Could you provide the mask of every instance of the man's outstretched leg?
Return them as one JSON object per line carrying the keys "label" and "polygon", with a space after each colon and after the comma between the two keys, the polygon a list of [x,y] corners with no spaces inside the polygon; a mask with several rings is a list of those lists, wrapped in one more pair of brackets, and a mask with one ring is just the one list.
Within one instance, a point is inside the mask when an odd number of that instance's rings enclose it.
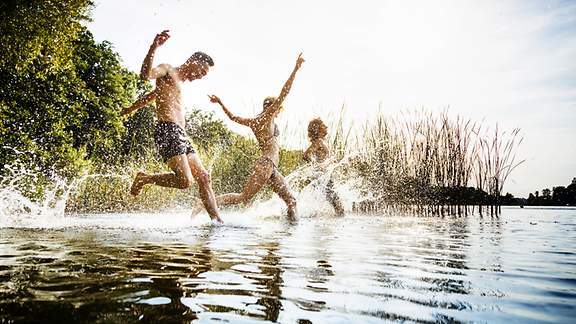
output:
{"label": "man's outstretched leg", "polygon": [[210,177],[195,154],[182,154],[173,157],[168,160],[168,166],[172,169],[174,173],[159,174],[149,175],[140,171],[136,176],[131,188],[131,193],[136,196],[140,193],[143,186],[147,184],[153,184],[164,187],[168,187],[182,189],[190,188],[195,178],[198,183],[200,195],[202,201],[211,218],[221,223],[223,223],[218,214],[214,197],[214,194],[212,190]]}
{"label": "man's outstretched leg", "polygon": [[189,167],[187,158],[185,154],[177,155],[169,159],[167,163],[169,167],[173,170],[173,173],[157,174],[151,175],[141,172],[137,174],[131,188],[131,194],[137,196],[141,191],[144,185],[149,184],[153,184],[164,187],[183,189],[191,187],[193,180],[193,176],[190,167]]}
{"label": "man's outstretched leg", "polygon": [[187,156],[189,168],[192,175],[198,184],[199,188],[199,193],[201,201],[212,220],[218,221],[219,223],[223,223],[218,213],[217,208],[215,197],[211,184],[211,179],[209,174],[203,166],[201,161],[196,154],[191,153]]}

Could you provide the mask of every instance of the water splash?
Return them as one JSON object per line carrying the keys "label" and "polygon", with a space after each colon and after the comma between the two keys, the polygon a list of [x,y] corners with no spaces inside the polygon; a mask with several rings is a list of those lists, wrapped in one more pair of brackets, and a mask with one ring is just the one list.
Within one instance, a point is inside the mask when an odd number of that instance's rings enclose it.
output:
{"label": "water splash", "polygon": [[46,175],[37,167],[28,167],[19,160],[4,167],[5,171],[0,178],[0,228],[5,227],[51,227],[56,223],[65,223],[66,207],[70,198],[85,180],[100,177],[112,177],[129,178],[125,175],[111,174],[87,174],[71,180],[65,179],[53,171]]}
{"label": "water splash", "polygon": [[13,225],[20,226],[30,223],[46,223],[50,218],[63,216],[69,191],[69,187],[63,179],[55,175],[47,177],[42,175],[38,169],[25,167],[22,163],[17,162],[13,164],[5,166],[5,173],[0,179],[0,226],[5,227]]}
{"label": "water splash", "polygon": [[[328,159],[322,163],[315,163],[303,165],[285,177],[289,187],[297,200],[298,216],[304,218],[335,215],[335,211],[328,199],[327,191],[330,181],[332,189],[342,202],[345,211],[350,211],[354,202],[370,198],[368,191],[364,190],[366,184],[362,177],[356,174],[352,166],[354,155],[348,155],[339,160],[332,158]],[[276,194],[269,198],[261,198],[249,207],[247,213],[259,215],[267,215],[267,217],[282,217],[286,209],[285,204]]]}
{"label": "water splash", "polygon": [[[56,224],[67,226],[74,221],[70,215],[90,211],[92,215],[96,212],[130,211],[147,209],[138,207],[143,201],[134,200],[130,197],[123,197],[116,201],[120,195],[127,195],[131,178],[126,170],[104,174],[88,174],[72,179],[60,178],[56,173],[46,176],[38,169],[26,167],[23,163],[15,163],[7,168],[0,180],[0,227],[22,227],[51,228]],[[335,211],[328,201],[326,190],[328,183],[332,184],[333,191],[337,194],[346,211],[351,211],[353,202],[365,199],[367,192],[361,189],[364,185],[364,178],[354,173],[353,157],[347,156],[340,160],[330,159],[320,164],[306,164],[285,177],[297,200],[299,216],[304,218],[335,215]],[[276,195],[268,196],[263,195],[250,206],[237,212],[223,211],[225,215],[232,215],[232,219],[241,218],[245,215],[252,219],[284,219],[286,212],[285,204]],[[189,208],[173,208],[167,205],[163,210],[158,210],[159,205],[155,205],[154,213],[189,212]],[[146,200],[157,198],[159,193],[152,192],[149,197],[138,197]],[[190,224],[183,220],[177,223],[184,227]],[[209,169],[213,167],[214,159],[208,162]],[[86,181],[95,178],[96,182]],[[90,199],[86,203],[83,199]]]}

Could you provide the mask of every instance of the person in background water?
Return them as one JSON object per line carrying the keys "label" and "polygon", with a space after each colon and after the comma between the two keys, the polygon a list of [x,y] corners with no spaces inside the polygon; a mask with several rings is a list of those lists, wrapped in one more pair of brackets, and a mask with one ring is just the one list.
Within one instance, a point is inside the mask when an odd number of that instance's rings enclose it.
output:
{"label": "person in background water", "polygon": [[211,185],[211,178],[193,149],[185,134],[185,118],[181,101],[181,82],[199,80],[207,74],[210,67],[214,65],[212,58],[203,52],[196,52],[180,66],[174,67],[167,64],[161,64],[156,68],[152,68],[154,55],[157,48],[165,43],[170,36],[166,30],[156,36],[143,63],[140,76],[143,79],[156,79],[156,88],[139,99],[131,106],[122,110],[121,115],[127,115],[145,106],[149,101],[156,100],[156,116],[157,122],[154,137],[159,153],[173,172],[162,174],[147,174],[141,171],[136,175],[131,188],[131,193],[135,196],[140,193],[144,185],[151,184],[166,187],[184,189],[191,187],[194,179],[198,183],[201,200],[212,220],[222,223],[218,213],[214,194]]}
{"label": "person in background water", "polygon": [[225,113],[232,121],[250,128],[254,134],[259,144],[262,156],[256,160],[253,171],[247,180],[241,193],[231,193],[219,196],[215,199],[219,207],[247,202],[266,185],[270,185],[272,189],[286,204],[288,208],[288,218],[291,222],[296,220],[296,200],[291,193],[287,184],[282,174],[278,171],[279,155],[280,148],[277,142],[277,137],[279,134],[278,126],[273,122],[282,109],[282,104],[289,92],[296,74],[304,60],[301,53],[298,57],[294,68],[290,76],[284,85],[278,97],[267,97],[263,102],[263,111],[254,118],[244,118],[236,116],[230,112],[216,95],[209,96],[211,102],[219,104]]}
{"label": "person in background water", "polygon": [[[310,141],[310,146],[305,151],[303,155],[304,161],[309,162],[315,161],[322,164],[329,156],[330,152],[328,147],[325,143],[324,140],[327,135],[327,127],[320,118],[315,118],[309,122],[308,129],[308,137]],[[337,215],[342,217],[344,214],[344,209],[340,199],[336,192],[334,190],[334,182],[330,178],[324,189],[328,202],[332,205]]]}

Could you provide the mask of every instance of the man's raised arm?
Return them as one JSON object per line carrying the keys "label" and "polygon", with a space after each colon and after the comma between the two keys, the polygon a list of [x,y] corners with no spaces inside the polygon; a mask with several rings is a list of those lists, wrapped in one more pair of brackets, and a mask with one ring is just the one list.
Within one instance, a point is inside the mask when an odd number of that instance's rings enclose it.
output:
{"label": "man's raised arm", "polygon": [[169,30],[165,30],[161,33],[156,35],[152,44],[143,62],[141,69],[140,76],[142,80],[154,79],[158,77],[158,71],[152,68],[154,56],[156,50],[159,46],[163,45],[170,36],[169,33],[168,35]]}
{"label": "man's raised arm", "polygon": [[141,97],[129,107],[123,108],[121,112],[121,116],[127,115],[143,107],[149,102],[155,99],[156,97],[156,90],[154,90],[150,92]]}

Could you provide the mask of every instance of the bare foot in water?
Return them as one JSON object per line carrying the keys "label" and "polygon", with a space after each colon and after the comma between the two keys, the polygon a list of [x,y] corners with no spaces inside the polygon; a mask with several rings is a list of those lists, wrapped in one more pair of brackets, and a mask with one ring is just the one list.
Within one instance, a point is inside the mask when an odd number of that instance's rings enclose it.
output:
{"label": "bare foot in water", "polygon": [[[191,212],[191,219],[194,219],[198,214],[204,210],[205,210],[205,207],[201,199],[197,198],[196,198],[194,203],[193,204]],[[212,217],[211,215],[211,220],[214,225],[223,225],[224,223],[222,219],[218,216]]]}
{"label": "bare foot in water", "polygon": [[297,213],[296,212],[296,208],[291,207],[293,208],[288,208],[287,217],[288,222],[291,224],[296,224],[298,221]]}
{"label": "bare foot in water", "polygon": [[146,184],[145,179],[148,175],[143,172],[138,172],[131,187],[130,191],[133,196],[135,196],[139,195],[144,185]]}
{"label": "bare foot in water", "polygon": [[338,204],[338,205],[334,207],[336,215],[336,216],[341,217],[345,215],[345,213],[344,209],[341,204]]}
{"label": "bare foot in water", "polygon": [[202,202],[199,198],[196,198],[196,199],[192,207],[191,216],[191,218],[195,218],[198,214],[204,210],[204,206]]}

